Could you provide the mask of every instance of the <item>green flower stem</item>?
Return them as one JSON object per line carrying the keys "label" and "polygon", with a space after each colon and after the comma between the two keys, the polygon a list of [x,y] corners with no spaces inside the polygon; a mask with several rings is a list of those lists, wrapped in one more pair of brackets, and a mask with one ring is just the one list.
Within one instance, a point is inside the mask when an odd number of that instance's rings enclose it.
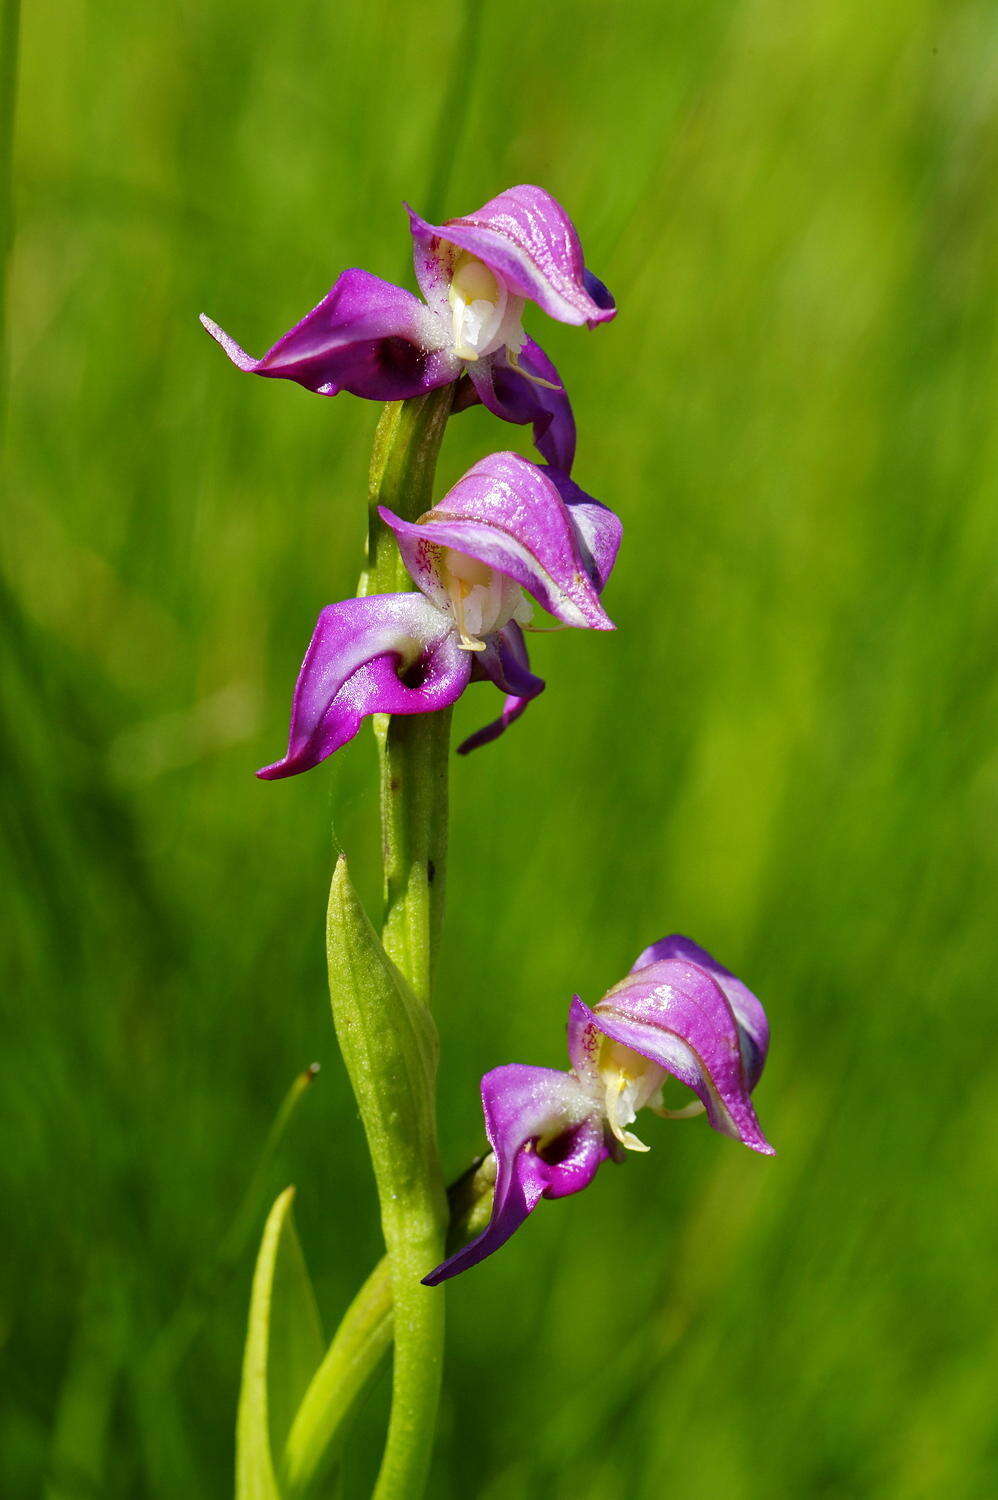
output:
{"label": "green flower stem", "polygon": [[366,584],[361,591],[366,594],[402,591],[413,587],[392,533],[381,521],[376,510],[383,504],[407,520],[415,520],[432,506],[436,462],[453,399],[452,384],[421,397],[386,404],[376,430],[372,454],[369,483],[369,522]]}
{"label": "green flower stem", "polygon": [[[394,1329],[392,1408],[374,1500],[418,1500],[425,1487],[433,1445],[443,1362],[444,1298],[420,1282],[443,1254],[447,1210],[436,1145],[435,1099],[436,1037],[429,1011],[434,951],[440,934],[446,837],[449,712],[375,720],[380,765],[385,907],[381,943],[371,931],[340,859],[332,885],[328,929],[330,991],[337,1032],[361,1111],[376,1177],[390,1274]],[[362,591],[366,594],[395,592],[412,587],[393,537],[376,514],[380,504],[413,521],[431,507],[436,462],[452,401],[451,387],[386,407],[378,426],[371,463],[368,557]],[[317,1401],[326,1400],[334,1427],[359,1391],[349,1322],[342,1342],[334,1341]],[[298,1477],[307,1471],[324,1435],[313,1417],[311,1427],[298,1428],[295,1453],[288,1457]],[[364,1300],[354,1322],[363,1328],[374,1314]]]}
{"label": "green flower stem", "polygon": [[[294,1419],[284,1451],[282,1492],[290,1500],[298,1500],[308,1494],[316,1481],[337,1459],[353,1410],[372,1382],[391,1346],[394,1327],[394,1310],[388,1257],[379,1262],[348,1308]],[[489,1220],[493,1195],[494,1165],[487,1160],[466,1173],[450,1191],[451,1223],[446,1246],[451,1254],[480,1233]]]}
{"label": "green flower stem", "polygon": [[448,775],[451,711],[447,709],[425,716],[395,717],[379,735],[385,907],[383,941],[387,953],[405,976],[417,997],[429,1005],[434,965],[442,925],[447,835]]}
{"label": "green flower stem", "polygon": [[[385,949],[421,1001],[430,1003],[432,974],[443,918],[447,825],[450,710],[430,714],[376,719],[375,730],[379,746],[385,907],[382,933]],[[425,396],[387,405],[378,426],[371,463],[368,562],[364,593],[398,592],[412,587],[393,536],[377,515],[377,506],[385,505],[407,520],[415,520],[432,506],[436,461],[452,402],[451,385]]]}
{"label": "green flower stem", "polygon": [[[412,988],[417,1000],[429,1006],[435,952],[442,922],[447,826],[450,710],[433,714],[395,717],[376,725],[380,753],[385,912],[382,937],[386,952]],[[395,1322],[392,1410],[375,1500],[415,1500],[424,1491],[432,1450],[443,1365],[444,1298],[421,1284],[421,1277],[436,1263],[444,1245],[445,1214],[432,1222],[406,1224],[394,1247],[389,1243]],[[371,471],[372,579],[393,576],[395,588],[411,587],[393,537],[376,517],[376,504],[385,504],[406,520],[415,520],[432,506],[436,462],[452,402],[452,386],[385,411],[375,444]],[[443,1207],[443,1185],[437,1164],[437,1181],[428,1185]]]}

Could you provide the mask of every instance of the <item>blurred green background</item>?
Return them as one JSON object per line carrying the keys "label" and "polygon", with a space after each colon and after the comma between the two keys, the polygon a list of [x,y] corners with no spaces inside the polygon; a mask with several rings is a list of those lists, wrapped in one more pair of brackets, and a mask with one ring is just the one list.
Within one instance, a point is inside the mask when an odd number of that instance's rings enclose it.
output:
{"label": "blurred green background", "polygon": [[[376,1208],[359,1125],[329,1027],[321,933],[333,816],[367,893],[376,891],[374,751],[366,734],[328,769],[272,786],[251,774],[283,749],[291,684],[319,606],[354,589],[375,405],[239,377],[196,324],[202,308],[259,353],[354,264],[412,285],[402,198],[443,215],[465,212],[513,182],[540,182],[567,205],[622,312],[595,335],[527,319],[569,383],[580,427],[578,481],[623,513],[626,541],[607,601],[619,634],[537,636],[532,653],[549,691],[505,740],[454,766],[451,895],[440,998],[442,1152],[451,1176],[481,1147],[477,1075],[509,1059],[562,1066],[565,1004],[575,989],[593,1003],[653,938],[678,929],[710,947],[765,999],[775,1038],[756,1104],[779,1157],[763,1161],[697,1123],[650,1123],[651,1156],[605,1172],[586,1195],[542,1208],[507,1250],[450,1289],[449,1368],[431,1495],[442,1500],[650,1500],[663,1494],[973,1500],[997,1491],[995,1294],[996,639],[998,12],[990,0],[634,0],[485,4],[477,59],[456,0],[127,4],[34,0],[23,17],[15,166],[3,568],[4,973],[1,1493],[57,1500],[229,1494],[239,1362],[256,1234],[168,1380],[149,1375],[157,1335],[230,1224],[284,1090],[313,1057],[324,1064],[267,1176],[268,1200],[288,1181],[328,1330],[379,1251]],[[489,449],[530,443],[477,410],[450,425],[438,490]],[[347,1493],[362,1496],[378,1455],[384,1381],[357,1428]],[[495,713],[494,692],[479,687],[458,708],[463,733]]]}

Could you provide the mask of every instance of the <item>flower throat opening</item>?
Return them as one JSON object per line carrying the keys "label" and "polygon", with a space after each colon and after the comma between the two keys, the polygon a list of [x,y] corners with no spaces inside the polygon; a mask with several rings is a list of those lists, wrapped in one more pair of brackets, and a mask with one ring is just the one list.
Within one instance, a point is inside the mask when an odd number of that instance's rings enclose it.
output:
{"label": "flower throat opening", "polygon": [[522,345],[524,337],[520,323],[523,307],[523,298],[510,295],[504,286],[484,262],[462,250],[455,259],[448,291],[453,333],[453,352],[458,358],[473,361],[492,353],[504,345],[511,344],[517,349]]}
{"label": "flower throat opening", "polygon": [[650,1149],[626,1127],[631,1124],[642,1107],[659,1103],[665,1070],[624,1044],[604,1036],[600,1046],[597,1062],[598,1073],[604,1096],[603,1102],[605,1117],[615,1138],[628,1150],[643,1151]]}
{"label": "flower throat opening", "polygon": [[517,583],[479,560],[452,549],[441,549],[436,565],[437,572],[447,596],[449,607],[457,627],[461,650],[480,651],[486,648],[486,638],[514,619],[525,624],[532,616],[532,606]]}

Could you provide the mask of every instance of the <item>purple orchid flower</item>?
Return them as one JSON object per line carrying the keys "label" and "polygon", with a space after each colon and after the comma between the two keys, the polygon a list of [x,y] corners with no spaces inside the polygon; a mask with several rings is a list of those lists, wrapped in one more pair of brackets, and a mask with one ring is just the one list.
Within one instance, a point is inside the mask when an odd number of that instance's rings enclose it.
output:
{"label": "purple orchid flower", "polygon": [[[623,1160],[624,1151],[649,1149],[628,1129],[641,1107],[674,1119],[705,1112],[712,1127],[764,1155],[775,1154],[758,1123],[750,1097],[765,1062],[770,1031],[762,1005],[743,983],[690,939],[674,934],[644,950],[627,976],[592,1009],[575,996],[568,1016],[568,1072],[517,1064],[498,1067],[484,1076],[481,1089],[486,1129],[497,1168],[491,1221],[480,1235],[423,1279],[431,1286],[473,1266],[502,1246],[543,1198],[565,1197],[587,1187],[605,1159]],[[664,1108],[662,1084],[670,1073],[698,1096],[682,1110]]]}
{"label": "purple orchid flower", "polygon": [[543,189],[522,184],[498,195],[473,214],[433,227],[410,210],[416,276],[426,301],[361,269],[345,270],[321,302],[259,359],[254,359],[204,314],[200,321],[240,369],[265,376],[290,379],[319,394],[333,396],[344,390],[365,398],[386,401],[416,396],[466,376],[456,400],[457,410],[480,401],[497,416],[517,424],[532,423],[536,447],[548,462],[569,474],[574,459],[575,429],[571,408],[554,365],[521,328],[525,303],[532,300],[557,321],[592,327],[615,316],[615,305],[606,287],[585,268],[579,236],[564,209]]}
{"label": "purple orchid flower", "polygon": [[426,713],[453,704],[471,680],[491,679],[506,695],[502,716],[459,746],[462,754],[497,737],[545,687],[530,671],[522,628],[532,613],[528,595],[565,625],[603,630],[614,628],[599,599],[614,563],[622,529],[618,518],[558,470],[537,466],[510,452],[494,454],[475,464],[437,505],[416,522],[404,521],[382,506],[380,515],[396,536],[403,559],[420,592],[366,596],[327,606],[321,613],[298,678],[293,700],[288,749],[282,760],[257,772],[264,779],[278,779],[313,767],[352,739],[367,715]]}

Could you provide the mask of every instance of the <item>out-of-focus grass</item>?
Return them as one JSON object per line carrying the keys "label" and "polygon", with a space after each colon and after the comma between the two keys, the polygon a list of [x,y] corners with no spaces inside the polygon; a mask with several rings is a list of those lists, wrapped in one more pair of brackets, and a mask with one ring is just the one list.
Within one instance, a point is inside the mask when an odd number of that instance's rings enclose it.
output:
{"label": "out-of-focus grass", "polygon": [[[593,1001],[648,941],[687,930],[748,979],[769,1006],[775,1041],[757,1105],[780,1156],[762,1162],[697,1123],[651,1126],[652,1156],[606,1172],[585,1196],[543,1209],[501,1256],[452,1287],[448,1388],[432,1493],[441,1500],[649,1500],[662,1494],[975,1500],[994,1489],[995,1099],[996,530],[995,209],[998,14],[986,0],[925,0],[875,7],[852,0],[632,0],[591,7],[512,0],[487,8],[444,212],[462,212],[514,181],[541,181],[568,205],[622,312],[594,336],[531,322],[569,380],[580,424],[579,481],[624,514],[627,539],[608,598],[618,635],[537,637],[547,695],[503,742],[455,766],[451,903],[441,996],[443,1153],[455,1173],[480,1145],[477,1074],[504,1059],[560,1064],[565,1003],[575,988]],[[272,787],[250,774],[282,746],[291,682],[318,607],[354,586],[374,406],[239,378],[196,326],[202,307],[260,351],[352,264],[398,278],[408,249],[401,201],[430,191],[440,102],[461,56],[460,12],[450,3],[105,5],[39,0],[23,17],[2,606],[5,969],[2,1487],[11,1497],[161,1497],[226,1494],[250,1263],[245,1260],[167,1388],[148,1384],[148,1349],[233,1215],[285,1088],[313,1056],[327,1065],[296,1118],[271,1187],[296,1181],[302,1234],[328,1327],[379,1250],[362,1138],[328,1026],[320,941],[331,815],[373,888],[372,749],[365,737],[328,770]],[[440,486],[491,447],[528,445],[479,410],[452,424]],[[381,1393],[359,1426],[351,1485],[359,1495],[376,1453]],[[482,687],[457,712],[465,731],[494,710]]]}

